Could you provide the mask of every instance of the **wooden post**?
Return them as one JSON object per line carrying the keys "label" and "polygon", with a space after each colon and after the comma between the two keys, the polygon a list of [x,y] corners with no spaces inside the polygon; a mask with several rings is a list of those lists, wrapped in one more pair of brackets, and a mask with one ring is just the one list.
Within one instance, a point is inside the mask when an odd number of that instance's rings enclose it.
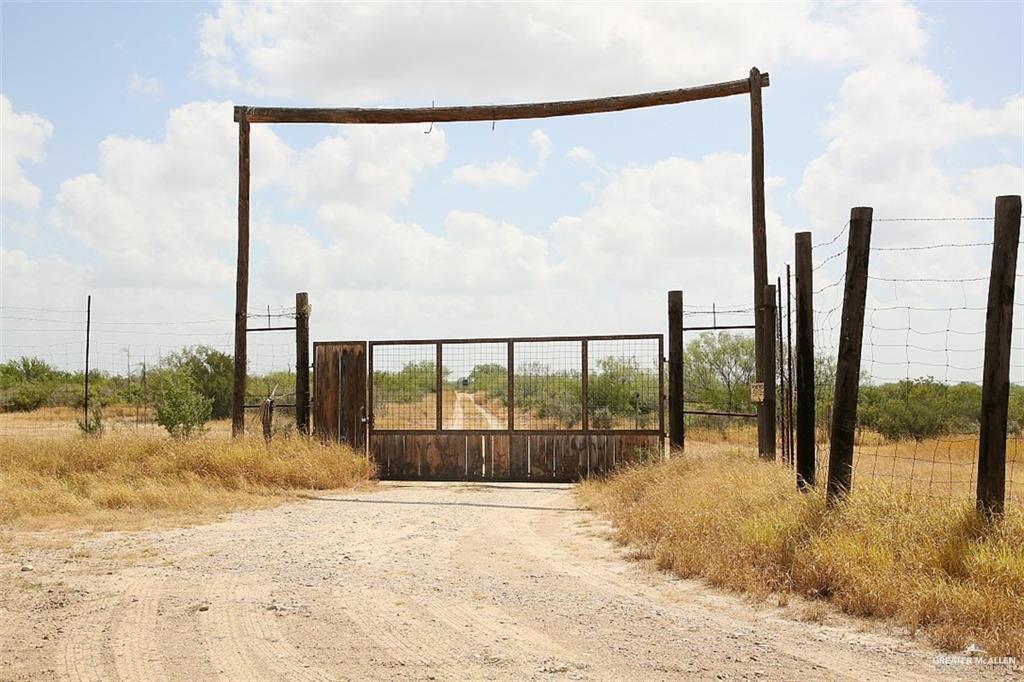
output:
{"label": "wooden post", "polygon": [[683,328],[683,292],[679,290],[668,291],[669,391],[669,439],[670,449],[685,449],[684,395],[684,351]]}
{"label": "wooden post", "polygon": [[815,483],[815,365],[813,333],[813,272],[811,232],[800,232],[795,235],[796,319],[796,469],[798,490],[812,489]]}
{"label": "wooden post", "polygon": [[238,436],[244,434],[244,413],[247,366],[247,312],[249,249],[249,204],[250,182],[250,124],[244,116],[239,119],[237,228],[238,232],[237,256],[235,321],[234,372],[232,415],[232,436]]}
{"label": "wooden post", "polygon": [[310,311],[307,292],[298,292],[295,299],[296,353],[295,410],[296,428],[300,434],[309,434],[309,319]]}
{"label": "wooden post", "polygon": [[1009,376],[1017,255],[1020,235],[1021,195],[997,197],[995,203],[994,236],[986,317],[977,491],[977,509],[990,520],[1003,515],[1005,491],[1007,420],[1010,382]]}
{"label": "wooden post", "polygon": [[827,496],[829,503],[833,503],[850,491],[852,480],[863,329],[865,311],[872,218],[871,207],[858,207],[851,210],[849,229],[844,295],[837,362],[827,485]]}
{"label": "wooden post", "polygon": [[781,429],[777,439],[780,446],[783,462],[789,462],[788,442],[785,435],[788,430],[788,424],[785,409],[785,388],[787,380],[785,369],[782,305],[782,286],[781,277],[777,277],[776,290],[775,332],[776,354],[777,400],[776,404],[777,424],[777,429]]}
{"label": "wooden post", "polygon": [[87,321],[86,330],[85,353],[84,393],[84,419],[83,423],[84,427],[88,428],[90,424],[89,405],[89,388],[90,342],[91,320],[91,295],[87,295]]}
{"label": "wooden post", "polygon": [[[766,383],[767,379],[763,351],[767,341],[762,321],[761,309],[765,302],[763,297],[767,279],[767,259],[764,176],[764,144],[762,98],[762,84],[760,71],[755,67],[750,70],[749,81],[751,132],[751,181],[752,203],[753,259],[753,301],[755,313],[755,382]],[[757,407],[757,423],[760,444],[766,442],[769,423],[775,417],[767,412],[768,406],[761,402]]]}
{"label": "wooden post", "polygon": [[776,381],[775,334],[776,318],[775,285],[767,285],[764,290],[760,319],[763,333],[762,364],[764,373],[763,390],[763,400],[760,404],[764,413],[764,429],[759,432],[759,453],[762,458],[774,461],[776,454]]}
{"label": "wooden post", "polygon": [[269,444],[272,438],[272,432],[273,416],[275,401],[273,397],[269,397],[263,401],[260,412],[261,416],[262,428],[263,435],[265,442]]}
{"label": "wooden post", "polygon": [[792,332],[793,334],[792,311],[792,276],[790,264],[786,263],[787,278],[786,289],[787,296],[786,313],[786,370],[787,378],[785,395],[787,420],[786,438],[788,443],[788,463],[791,467],[795,461],[793,388],[794,376]]}

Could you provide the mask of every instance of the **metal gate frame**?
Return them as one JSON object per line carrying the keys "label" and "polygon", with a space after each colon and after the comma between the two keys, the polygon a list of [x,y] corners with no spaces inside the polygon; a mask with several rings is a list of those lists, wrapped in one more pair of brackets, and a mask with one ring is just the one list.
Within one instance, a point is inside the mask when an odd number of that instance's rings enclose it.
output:
{"label": "metal gate frame", "polygon": [[[665,380],[664,336],[660,334],[623,334],[615,335],[462,338],[368,341],[368,393],[367,404],[369,435],[427,435],[431,434],[470,435],[504,434],[535,435],[629,435],[664,436]],[[594,429],[589,426],[589,374],[588,341],[658,340],[658,427],[649,429]],[[514,349],[516,343],[543,343],[547,342],[579,342],[581,346],[581,428],[547,429],[520,429],[515,426],[514,390],[515,386]],[[443,346],[457,344],[508,344],[508,390],[507,429],[452,429],[443,427],[442,392]],[[437,416],[433,428],[376,429],[374,421],[373,404],[374,378],[374,351],[377,346],[397,346],[400,345],[436,346],[436,361]]]}

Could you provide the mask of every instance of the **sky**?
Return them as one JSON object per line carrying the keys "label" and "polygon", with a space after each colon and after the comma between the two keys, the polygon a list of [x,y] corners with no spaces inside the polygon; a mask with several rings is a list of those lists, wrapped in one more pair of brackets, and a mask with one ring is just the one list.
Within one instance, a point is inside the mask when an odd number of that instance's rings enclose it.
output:
{"label": "sky", "polygon": [[[764,94],[769,274],[784,277],[796,231],[810,230],[824,244],[842,231],[852,206],[874,207],[873,246],[991,242],[991,220],[904,221],[894,218],[990,218],[995,196],[1024,190],[1024,6],[1020,3],[497,4],[183,3],[1,3],[0,25],[0,361],[31,354],[68,368],[82,367],[85,297],[92,295],[94,367],[123,372],[189,343],[231,349],[236,232],[237,134],[233,105],[356,106],[483,104],[608,96],[745,78],[752,65],[772,74]],[[666,290],[683,289],[690,322],[706,322],[702,309],[748,309],[752,295],[748,100],[736,97],[631,112],[531,121],[395,126],[253,125],[251,312],[286,311],[298,291],[309,291],[313,340],[664,332]],[[929,375],[947,381],[978,380],[989,252],[984,246],[872,253],[866,357],[878,380]],[[841,265],[842,238],[815,251],[819,345],[834,344]],[[253,369],[286,369],[295,361],[291,337],[285,332],[252,336]],[[1024,381],[1023,347],[1014,358],[1014,381]],[[749,311],[724,319],[749,323]]]}

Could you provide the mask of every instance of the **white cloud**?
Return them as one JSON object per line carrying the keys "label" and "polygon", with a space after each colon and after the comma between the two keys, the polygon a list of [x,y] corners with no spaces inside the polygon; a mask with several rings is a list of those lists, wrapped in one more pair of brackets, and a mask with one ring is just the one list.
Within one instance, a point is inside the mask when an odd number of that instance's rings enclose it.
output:
{"label": "white cloud", "polygon": [[[852,205],[871,205],[879,215],[897,216],[932,215],[959,216],[984,215],[991,210],[991,197],[1001,193],[1021,193],[1020,173],[1004,168],[991,170],[963,168],[959,173],[945,169],[942,154],[967,141],[988,138],[1021,138],[1024,121],[1024,97],[1008,98],[1001,107],[987,108],[953,100],[940,77],[924,65],[906,62],[892,62],[868,66],[846,77],[822,131],[828,141],[826,151],[807,166],[796,196],[807,208],[815,224],[822,226],[841,225]],[[993,183],[986,189],[990,199],[979,204],[976,191],[958,192],[956,188],[983,176]]]}
{"label": "white cloud", "polygon": [[484,164],[469,164],[457,167],[453,172],[453,178],[458,182],[480,186],[493,186],[524,187],[530,184],[535,176],[535,171],[524,169],[518,161],[508,159]]}
{"label": "white cloud", "polygon": [[11,100],[0,93],[0,169],[0,195],[4,206],[13,206],[25,209],[33,209],[38,206],[42,193],[41,189],[26,178],[22,165],[24,161],[33,162],[42,161],[45,155],[45,146],[53,131],[53,126],[50,121],[34,113],[15,112]]}
{"label": "white cloud", "polygon": [[588,148],[581,146],[575,146],[567,154],[567,156],[570,160],[582,163],[592,163],[596,160],[596,156],[594,152]]}
{"label": "white cloud", "polygon": [[[232,252],[235,239],[235,201],[237,186],[237,125],[233,123],[230,103],[194,102],[171,110],[163,140],[157,141],[111,136],[100,142],[98,170],[62,182],[51,217],[53,225],[76,239],[103,260],[105,283],[127,282],[180,289],[226,286],[233,280]],[[260,188],[282,174],[288,150],[267,126],[252,129],[253,187]]]}
{"label": "white cloud", "polygon": [[135,72],[131,78],[129,83],[130,91],[134,94],[144,95],[153,99],[157,99],[162,93],[162,88],[159,81],[156,77],[144,77]]}
{"label": "white cloud", "polygon": [[540,129],[536,129],[531,133],[530,140],[530,145],[536,154],[538,166],[543,166],[551,154],[552,142],[549,136]]}
{"label": "white cloud", "polygon": [[766,70],[789,58],[843,64],[920,56],[927,41],[917,9],[905,3],[619,4],[486,4],[464,5],[408,4],[224,3],[202,22],[197,70],[210,84],[241,89],[252,94],[338,105],[394,101],[428,102],[441,97],[461,101],[585,97],[741,78],[754,63]]}
{"label": "white cloud", "polygon": [[447,154],[444,131],[436,127],[430,135],[424,135],[420,126],[395,125],[391,126],[350,126],[340,133],[325,138],[312,147],[297,153],[293,168],[284,180],[298,201],[341,201],[384,207],[406,202],[416,174],[440,164]]}

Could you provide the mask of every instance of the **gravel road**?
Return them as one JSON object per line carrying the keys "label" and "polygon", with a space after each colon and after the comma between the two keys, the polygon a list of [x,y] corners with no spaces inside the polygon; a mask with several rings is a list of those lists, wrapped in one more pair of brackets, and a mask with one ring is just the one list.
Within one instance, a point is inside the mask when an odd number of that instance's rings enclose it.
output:
{"label": "gravel road", "polygon": [[607,528],[592,515],[581,510],[567,485],[384,484],[362,491],[341,491],[271,509],[235,513],[211,524],[179,529],[79,535],[55,549],[56,533],[17,534],[0,559],[0,679],[256,680],[471,679],[575,680],[746,679],[913,679],[1006,677],[1009,671],[935,664],[936,650],[880,628],[830,614],[823,623],[801,621],[806,605],[759,605],[654,571],[607,540]]}

